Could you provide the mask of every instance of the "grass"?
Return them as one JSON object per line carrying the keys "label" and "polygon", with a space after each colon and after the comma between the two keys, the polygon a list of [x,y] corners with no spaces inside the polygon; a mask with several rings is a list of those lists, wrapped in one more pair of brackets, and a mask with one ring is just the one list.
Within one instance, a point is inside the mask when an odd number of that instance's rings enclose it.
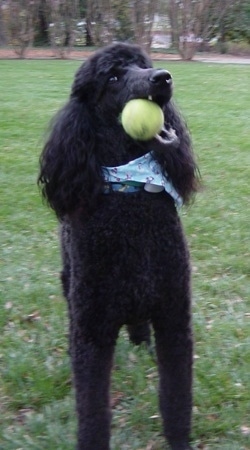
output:
{"label": "grass", "polygon": [[[77,61],[0,61],[1,80],[0,103],[1,166],[0,170],[1,192],[0,226],[1,234],[1,263],[0,368],[0,450],[69,450],[74,448],[75,438],[74,400],[71,388],[69,362],[67,354],[67,314],[59,283],[60,258],[57,236],[57,224],[53,214],[43,206],[36,187],[38,160],[47,123],[53,114],[67,99],[73,74],[79,65]],[[194,326],[196,344],[194,394],[193,442],[199,448],[213,450],[250,450],[249,370],[250,366],[249,313],[250,284],[249,279],[249,128],[250,105],[249,82],[250,67],[246,66],[172,62],[167,64],[175,79],[177,101],[188,120],[191,129],[205,188],[191,208],[181,213],[190,245],[193,264]],[[137,349],[129,344],[126,333],[122,331],[117,347],[112,388],[113,408],[112,449],[163,449],[164,445],[157,401],[157,370],[154,362],[144,349]]]}

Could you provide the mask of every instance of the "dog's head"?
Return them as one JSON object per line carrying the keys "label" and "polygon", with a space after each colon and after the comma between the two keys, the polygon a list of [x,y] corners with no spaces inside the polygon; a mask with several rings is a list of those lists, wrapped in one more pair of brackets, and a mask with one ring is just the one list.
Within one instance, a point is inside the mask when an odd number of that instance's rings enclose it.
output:
{"label": "dog's head", "polygon": [[77,98],[83,101],[87,101],[97,108],[100,114],[119,114],[127,102],[132,99],[151,99],[162,107],[169,101],[172,95],[172,78],[170,73],[166,70],[153,68],[151,59],[139,46],[120,43],[114,44],[98,51],[81,66],[76,75],[72,88],[72,98]]}
{"label": "dog's head", "polygon": [[[186,203],[197,188],[196,166],[193,155],[189,134],[186,126],[171,99],[173,86],[171,74],[164,69],[154,69],[150,58],[139,46],[119,43],[100,49],[87,60],[78,70],[73,83],[70,97],[67,103],[55,117],[50,134],[41,156],[39,181],[43,195],[59,217],[71,212],[82,206],[91,209],[100,199],[104,184],[103,166],[114,166],[123,164],[150,151],[161,166],[163,174],[170,177],[175,188]],[[144,142],[136,141],[125,133],[119,119],[120,114],[126,103],[132,99],[151,99],[163,109],[165,120],[163,131],[150,141]]]}

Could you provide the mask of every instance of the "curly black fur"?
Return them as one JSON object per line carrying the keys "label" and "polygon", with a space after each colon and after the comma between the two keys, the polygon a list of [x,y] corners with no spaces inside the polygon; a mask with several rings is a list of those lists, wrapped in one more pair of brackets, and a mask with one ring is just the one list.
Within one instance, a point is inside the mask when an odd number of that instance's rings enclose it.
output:
{"label": "curly black fur", "polygon": [[[160,163],[162,172],[167,174],[186,204],[198,188],[197,168],[193,155],[190,138],[186,125],[172,100],[172,84],[170,74],[166,71],[154,69],[151,60],[139,47],[118,43],[99,50],[82,65],[76,74],[69,100],[54,120],[50,135],[41,156],[39,181],[43,195],[56,213],[61,223],[61,236],[63,267],[62,276],[63,290],[68,302],[70,323],[70,351],[74,376],[78,417],[78,450],[109,450],[111,416],[109,402],[110,375],[115,344],[120,328],[126,323],[132,341],[136,343],[143,341],[150,343],[150,323],[154,329],[160,381],[160,404],[165,434],[173,450],[187,450],[192,408],[192,346],[190,276],[189,255],[179,218],[173,199],[165,192],[154,194],[143,190],[133,193],[110,192],[104,195],[103,166],[117,166],[128,162],[151,151],[155,159]],[[172,143],[168,140],[165,132],[148,142],[135,141],[125,133],[119,119],[120,114],[127,101],[134,98],[147,98],[149,96],[162,107],[165,117],[165,130],[174,129],[177,137]]]}

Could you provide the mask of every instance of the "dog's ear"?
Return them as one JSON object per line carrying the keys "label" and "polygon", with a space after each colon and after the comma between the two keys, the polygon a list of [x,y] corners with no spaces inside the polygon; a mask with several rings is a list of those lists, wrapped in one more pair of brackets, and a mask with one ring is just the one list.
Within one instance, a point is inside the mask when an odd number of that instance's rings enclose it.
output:
{"label": "dog's ear", "polygon": [[93,96],[98,88],[101,80],[99,79],[99,83],[95,83],[95,78],[93,74],[94,72],[97,76],[97,68],[94,66],[93,57],[92,55],[87,61],[82,64],[76,72],[75,75],[71,90],[71,98],[77,98],[81,100],[81,101],[85,101],[89,98],[91,98],[93,104]]}
{"label": "dog's ear", "polygon": [[95,130],[94,123],[91,123],[91,116],[85,103],[72,96],[64,107],[56,116],[52,124],[51,131],[40,158],[40,173],[38,179],[38,183],[40,186],[44,197],[55,212],[60,217],[75,210],[80,207],[88,208],[93,205],[98,194],[103,189],[103,180],[101,167],[97,160],[95,141]]}
{"label": "dog's ear", "polygon": [[185,121],[175,104],[174,104],[172,100],[165,105],[164,104],[165,126],[174,129],[180,143],[173,146],[168,145],[168,146],[164,152],[164,144],[161,148],[156,146],[154,154],[156,159],[161,165],[162,169],[171,180],[175,188],[182,198],[184,203],[188,203],[201,186],[199,173],[192,147],[192,143],[189,131]]}

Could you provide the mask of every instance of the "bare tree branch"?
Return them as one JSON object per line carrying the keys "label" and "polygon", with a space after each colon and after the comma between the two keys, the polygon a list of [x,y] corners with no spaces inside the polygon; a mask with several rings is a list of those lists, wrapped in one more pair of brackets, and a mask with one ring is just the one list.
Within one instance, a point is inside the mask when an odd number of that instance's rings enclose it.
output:
{"label": "bare tree branch", "polygon": [[64,58],[69,54],[75,41],[76,33],[76,29],[77,19],[79,16],[79,0],[47,0],[47,10],[49,26],[49,33],[51,45],[57,56]]}
{"label": "bare tree branch", "polygon": [[39,3],[39,0],[9,0],[7,4],[8,12],[8,19],[7,24],[9,37],[11,45],[13,46],[15,51],[20,58],[24,58],[27,50],[32,44],[34,39],[34,35],[35,21],[36,20]]}
{"label": "bare tree branch", "polygon": [[168,11],[173,32],[173,41],[183,59],[189,60],[193,57],[197,49],[199,43],[210,35],[214,29],[218,28],[219,24],[229,8],[232,4],[234,0],[169,0]]}
{"label": "bare tree branch", "polygon": [[134,0],[132,9],[133,13],[133,17],[132,21],[133,25],[134,35],[135,42],[144,47],[148,50],[150,48],[152,40],[152,29],[154,20],[154,16],[156,12],[157,8],[157,1],[147,0],[142,1],[138,0]]}

